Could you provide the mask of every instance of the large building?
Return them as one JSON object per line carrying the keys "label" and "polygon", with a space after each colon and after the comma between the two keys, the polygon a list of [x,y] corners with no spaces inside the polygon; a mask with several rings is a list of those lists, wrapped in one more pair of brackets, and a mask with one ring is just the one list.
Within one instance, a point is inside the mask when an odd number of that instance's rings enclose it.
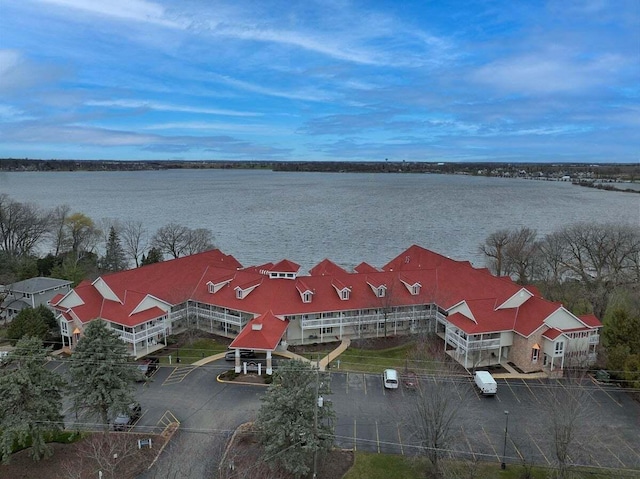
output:
{"label": "large building", "polygon": [[189,326],[235,339],[231,346],[270,352],[291,344],[325,343],[344,339],[430,332],[440,335],[447,352],[467,369],[509,361],[525,372],[541,370],[559,371],[570,362],[583,364],[594,361],[602,324],[594,315],[576,316],[559,304],[544,299],[534,287],[518,285],[507,277],[495,277],[486,269],[477,269],[467,262],[455,261],[414,244],[380,269],[363,262],[350,272],[328,260],[323,260],[305,275],[300,274],[298,265],[288,260],[245,268],[233,257],[216,250],[102,276],[92,282],[85,282],[66,294],[55,297],[51,303],[59,313],[60,326],[65,345],[72,350],[87,323],[100,317],[120,334],[133,356],[140,357],[164,347],[167,337]]}

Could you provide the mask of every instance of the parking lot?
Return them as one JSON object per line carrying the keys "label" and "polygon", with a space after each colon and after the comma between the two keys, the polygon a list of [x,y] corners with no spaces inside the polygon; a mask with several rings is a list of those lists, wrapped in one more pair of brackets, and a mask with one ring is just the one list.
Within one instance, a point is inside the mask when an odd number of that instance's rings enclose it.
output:
{"label": "parking lot", "polygon": [[[492,397],[484,397],[480,395],[471,378],[461,376],[446,380],[457,410],[451,452],[453,456],[501,462],[505,452],[507,462],[530,462],[549,465],[553,463],[555,455],[551,440],[553,435],[551,421],[553,401],[566,396],[565,392],[569,388],[573,396],[580,398],[581,412],[576,424],[576,446],[568,453],[572,462],[602,467],[640,469],[640,405],[616,388],[602,386],[588,379],[576,387],[563,380],[518,379],[498,380],[498,393]],[[332,400],[338,415],[335,432],[337,446],[360,450],[406,454],[420,454],[420,440],[413,434],[407,409],[418,400],[419,392],[401,387],[396,390],[384,389],[381,375],[368,375],[356,373],[332,374]],[[435,378],[424,376],[418,378],[420,388],[437,387]],[[507,430],[505,451],[505,426]]]}
{"label": "parking lot", "polygon": [[[239,424],[255,419],[265,387],[218,383],[215,376],[229,368],[229,364],[222,360],[199,367],[159,367],[148,384],[137,384],[136,397],[142,406],[142,415],[133,427],[136,432],[158,432],[162,427],[161,419],[168,410],[180,420],[181,426],[174,445],[163,456],[158,466],[166,470],[180,464],[193,469],[195,458],[198,463],[191,477],[201,477],[206,468],[214,467],[228,438]],[[445,380],[457,411],[450,451],[452,456],[501,462],[505,451],[507,463],[520,463],[524,460],[538,464],[554,463],[554,450],[551,442],[552,432],[548,419],[550,406],[566,388],[576,388],[561,380],[498,380],[498,394],[493,397],[481,397],[470,377],[458,376]],[[330,374],[332,394],[330,398],[336,412],[335,442],[338,447],[367,451],[410,455],[421,454],[420,441],[412,432],[409,410],[420,393],[402,386],[394,391],[383,388],[382,375],[334,372]],[[571,462],[602,467],[640,469],[640,405],[620,390],[586,380],[579,386],[584,410],[577,429],[577,445],[570,453]],[[423,389],[437,387],[435,378],[427,376],[418,376],[418,386]],[[507,447],[504,451],[506,416],[508,410]],[[198,452],[208,450],[206,462]],[[53,366],[64,371],[64,365]],[[74,420],[68,408],[69,420]]]}

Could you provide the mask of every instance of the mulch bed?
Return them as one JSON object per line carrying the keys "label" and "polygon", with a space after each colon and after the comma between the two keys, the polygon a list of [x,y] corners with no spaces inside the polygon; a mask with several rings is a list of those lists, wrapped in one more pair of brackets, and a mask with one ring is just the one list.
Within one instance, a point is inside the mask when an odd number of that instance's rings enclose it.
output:
{"label": "mulch bed", "polygon": [[[103,467],[103,479],[133,479],[146,470],[155,458],[164,442],[160,436],[145,434],[121,433],[108,433],[107,440],[108,446],[101,449],[101,453],[96,454],[95,442],[101,437],[101,433],[95,433],[73,443],[68,444],[56,443],[49,444],[53,453],[50,457],[35,461],[31,460],[29,448],[13,454],[10,459],[10,463],[0,465],[0,477],[15,479],[59,479],[63,477],[76,477],[81,478],[98,477],[99,468],[95,459],[97,454],[104,460],[114,466],[112,474]],[[137,444],[138,439],[147,439],[152,438],[152,448],[145,447],[139,450]],[[118,453],[121,462],[115,466],[113,460],[113,453]]]}
{"label": "mulch bed", "polygon": [[[221,468],[221,479],[244,477],[267,479],[292,479],[292,476],[282,471],[272,471],[262,459],[262,449],[257,438],[252,431],[250,424],[245,424],[239,427],[238,433],[233,436],[232,441],[228,444],[225,462]],[[335,449],[318,459],[317,479],[340,479],[350,470],[354,463],[354,453],[350,450]]]}

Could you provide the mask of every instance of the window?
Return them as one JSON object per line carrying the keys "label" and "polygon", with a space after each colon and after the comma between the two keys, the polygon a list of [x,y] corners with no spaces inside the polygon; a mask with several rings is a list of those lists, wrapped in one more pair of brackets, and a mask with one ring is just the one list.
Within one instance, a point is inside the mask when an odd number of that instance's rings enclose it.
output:
{"label": "window", "polygon": [[60,323],[61,327],[61,334],[67,336],[68,336],[68,323],[65,321],[63,319]]}
{"label": "window", "polygon": [[348,300],[349,298],[349,290],[345,288],[341,292],[341,299],[344,300]]}
{"label": "window", "polygon": [[333,327],[326,327],[321,329],[322,334],[331,334],[333,331]]}
{"label": "window", "polygon": [[563,352],[564,342],[562,341],[555,343],[555,353],[556,355],[560,355],[564,353]]}
{"label": "window", "polygon": [[535,363],[538,361],[539,355],[539,349],[537,348],[533,348],[532,350],[531,361]]}
{"label": "window", "polygon": [[385,327],[385,322],[383,321],[384,322],[379,322],[378,325],[378,329],[384,329]]}
{"label": "window", "polygon": [[243,297],[243,290],[239,289],[236,289],[236,298],[238,299],[242,299]]}
{"label": "window", "polygon": [[311,293],[307,291],[307,292],[304,293],[302,297],[304,303],[310,303],[311,301]]}
{"label": "window", "polygon": [[382,286],[377,289],[377,296],[381,298],[384,297],[385,297],[385,293],[386,289],[384,286]]}
{"label": "window", "polygon": [[414,285],[413,284],[411,294],[414,295],[414,296],[419,294],[420,290],[420,285],[416,285],[418,284]]}

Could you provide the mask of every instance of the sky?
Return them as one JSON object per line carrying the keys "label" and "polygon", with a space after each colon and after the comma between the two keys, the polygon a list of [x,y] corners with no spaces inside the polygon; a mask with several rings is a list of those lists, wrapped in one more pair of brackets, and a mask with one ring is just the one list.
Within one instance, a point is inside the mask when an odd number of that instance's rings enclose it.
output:
{"label": "sky", "polygon": [[308,0],[192,0],[170,1],[134,0],[0,0],[0,157],[54,159],[326,161],[537,162],[639,163],[640,155],[640,0],[526,0],[416,0],[390,1]]}

